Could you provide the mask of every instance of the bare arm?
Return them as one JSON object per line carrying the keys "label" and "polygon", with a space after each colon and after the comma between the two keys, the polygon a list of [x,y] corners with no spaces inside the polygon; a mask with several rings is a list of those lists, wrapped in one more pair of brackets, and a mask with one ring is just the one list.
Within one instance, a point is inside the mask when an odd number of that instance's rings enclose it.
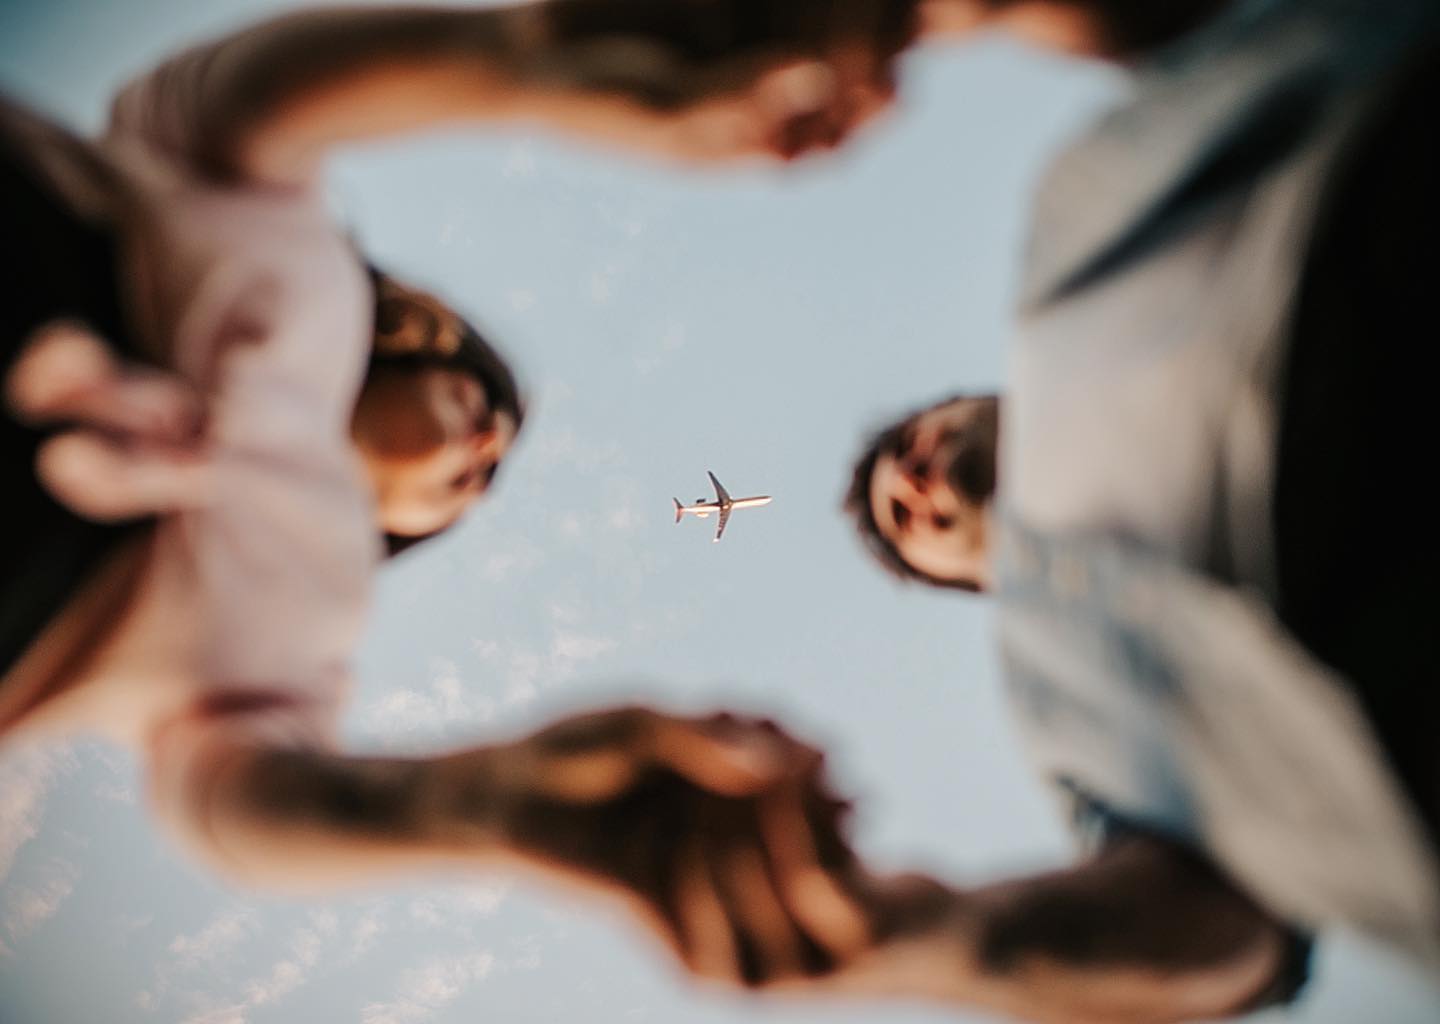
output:
{"label": "bare arm", "polygon": [[330,148],[343,143],[476,120],[521,119],[630,146],[698,158],[722,158],[762,151],[790,154],[835,141],[889,99],[890,62],[910,37],[914,0],[788,0],[551,0],[500,8],[366,8],[307,11],[275,19],[176,57],[117,98],[112,121],[115,131],[139,133],[213,178],[293,185],[308,181]]}
{"label": "bare arm", "polygon": [[1026,1020],[1072,1024],[1148,1024],[1236,1015],[1291,994],[1294,942],[1288,931],[1201,859],[1173,844],[1138,836],[1118,842],[1092,861],[1068,870],[975,890],[954,892],[929,883],[912,883],[880,899],[882,943],[837,980],[845,991],[913,997],[994,1011]]}
{"label": "bare arm", "polygon": [[114,107],[112,131],[142,134],[208,175],[224,180],[243,179],[296,185],[311,177],[328,149],[335,145],[470,118],[501,117],[513,112],[516,90],[514,61],[532,14],[526,9],[339,9],[300,12],[263,23],[176,57],[120,95]]}
{"label": "bare arm", "polygon": [[[473,869],[504,862],[621,901],[698,974],[727,982],[751,984],[823,971],[858,947],[865,927],[858,911],[824,878],[848,870],[853,858],[837,834],[840,809],[819,787],[817,754],[766,724],[728,718],[679,719],[636,708],[572,718],[524,740],[432,759],[359,758],[258,744],[223,726],[160,735],[152,760],[153,790],[162,813],[206,860],[238,880],[268,887],[314,889],[437,867]],[[765,830],[771,807],[806,823],[806,853],[775,849]]]}

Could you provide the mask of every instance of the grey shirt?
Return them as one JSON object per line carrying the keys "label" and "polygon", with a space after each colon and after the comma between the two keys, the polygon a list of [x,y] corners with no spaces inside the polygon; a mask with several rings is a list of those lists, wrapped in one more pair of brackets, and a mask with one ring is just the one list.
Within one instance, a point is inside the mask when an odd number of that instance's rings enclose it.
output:
{"label": "grey shirt", "polygon": [[1012,692],[1036,761],[1066,792],[1205,850],[1274,912],[1309,927],[1343,922],[1440,964],[1440,892],[1430,849],[1347,685],[1275,622],[1276,578],[1272,518],[1281,375],[1297,289],[1326,188],[1392,72],[1435,33],[1439,17],[1423,0],[1249,0],[1136,68],[1133,98],[1057,161],[1039,195],[1002,455],[1001,636]]}

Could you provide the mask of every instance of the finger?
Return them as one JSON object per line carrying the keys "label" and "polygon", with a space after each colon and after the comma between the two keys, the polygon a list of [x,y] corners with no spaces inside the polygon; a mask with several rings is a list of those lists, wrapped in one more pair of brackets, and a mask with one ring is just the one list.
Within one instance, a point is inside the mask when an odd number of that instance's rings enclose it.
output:
{"label": "finger", "polygon": [[192,452],[156,448],[136,449],[97,434],[76,430],[45,441],[36,454],[36,474],[52,496],[79,515],[104,523],[201,507],[209,503],[212,495],[212,467],[207,459]]}
{"label": "finger", "polygon": [[603,748],[595,750],[543,758],[530,775],[535,792],[565,802],[585,804],[606,801],[633,785],[640,769],[639,757],[636,751],[620,748]]}
{"label": "finger", "polygon": [[782,980],[805,973],[811,958],[802,935],[788,913],[760,850],[746,843],[718,852],[716,872],[722,879],[722,892],[726,895],[732,920],[752,954],[741,958],[745,981],[751,985]]}
{"label": "finger", "polygon": [[38,425],[66,420],[155,442],[185,444],[198,439],[203,409],[198,394],[180,377],[146,368],[120,366],[104,342],[81,325],[63,320],[41,330],[19,358],[6,383],[7,399],[13,411],[24,421]]}
{"label": "finger", "polygon": [[812,765],[816,752],[788,738],[776,728],[767,729],[734,718],[684,719],[657,714],[645,709],[627,708],[561,723],[537,735],[526,782],[538,793],[565,801],[587,803],[608,800],[633,785],[641,773],[654,768],[670,772],[713,794],[748,797],[787,777],[799,777]]}
{"label": "finger", "polygon": [[676,927],[687,968],[696,976],[716,982],[733,983],[742,976],[741,953],[723,902],[716,891],[715,880],[706,859],[701,839],[694,838],[687,842],[677,861],[674,896]]}
{"label": "finger", "polygon": [[631,785],[648,753],[648,737],[654,713],[645,708],[625,707],[569,718],[543,729],[529,740],[516,744],[505,762],[529,792],[560,801],[586,803],[605,801]]}
{"label": "finger", "polygon": [[828,108],[836,97],[839,85],[835,69],[826,62],[810,59],[784,63],[760,75],[752,88],[754,100],[760,112],[773,123],[781,123],[821,112]]}
{"label": "finger", "polygon": [[815,838],[814,828],[835,833],[837,813],[824,808],[820,813],[808,811],[803,794],[797,787],[785,787],[760,802],[761,825],[778,890],[791,917],[803,928],[807,935],[837,963],[843,963],[870,944],[873,931],[862,903],[840,881],[850,873],[852,859],[837,834],[825,838],[830,849],[822,851]]}
{"label": "finger", "polygon": [[202,421],[202,406],[198,394],[186,383],[174,376],[147,370],[127,370],[99,387],[74,394],[61,413],[64,418],[147,441],[178,445],[198,442]]}
{"label": "finger", "polygon": [[651,726],[648,754],[656,765],[675,772],[694,784],[713,793],[728,796],[747,796],[761,791],[799,769],[790,745],[784,737],[742,722],[735,724],[719,722],[713,719],[704,721],[658,718]]}
{"label": "finger", "polygon": [[106,345],[82,325],[71,321],[57,321],[37,331],[14,364],[5,382],[6,401],[13,413],[24,421],[38,424],[65,417],[67,407],[78,396],[102,386],[117,376],[117,366]]}
{"label": "finger", "polygon": [[929,876],[912,873],[886,878],[864,877],[857,880],[857,889],[862,892],[873,919],[876,943],[893,942],[929,933],[947,918],[954,905],[954,894],[945,886]]}

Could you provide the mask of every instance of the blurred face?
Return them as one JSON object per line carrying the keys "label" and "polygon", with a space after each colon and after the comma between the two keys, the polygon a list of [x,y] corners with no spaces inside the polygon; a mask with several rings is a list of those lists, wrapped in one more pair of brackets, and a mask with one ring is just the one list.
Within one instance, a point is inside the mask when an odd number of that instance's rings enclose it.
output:
{"label": "blurred face", "polygon": [[971,497],[962,482],[969,462],[977,458],[975,436],[992,437],[992,431],[975,429],[985,407],[981,400],[963,398],[919,415],[909,424],[896,451],[879,455],[870,479],[869,504],[879,532],[913,570],[941,580],[973,583],[984,591],[992,582],[988,535],[990,500]]}
{"label": "blurred face", "polygon": [[374,488],[382,531],[403,536],[422,536],[452,525],[473,501],[483,494],[515,436],[515,423],[507,414],[490,415],[483,387],[473,376],[461,370],[439,367],[381,367],[372,369],[352,419],[352,436],[365,462]]}

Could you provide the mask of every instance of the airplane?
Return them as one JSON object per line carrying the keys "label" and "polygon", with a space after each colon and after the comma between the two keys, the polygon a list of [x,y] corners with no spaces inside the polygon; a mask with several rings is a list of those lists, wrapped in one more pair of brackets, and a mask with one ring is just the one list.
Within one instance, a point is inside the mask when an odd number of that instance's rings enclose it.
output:
{"label": "airplane", "polygon": [[678,498],[673,499],[675,507],[675,523],[679,524],[686,513],[692,514],[699,518],[707,518],[712,514],[718,514],[717,529],[713,541],[719,543],[726,528],[732,510],[768,505],[772,500],[771,496],[758,496],[735,499],[731,497],[712,472],[706,471],[716,493],[716,499],[713,503],[697,497],[695,505],[684,506]]}

